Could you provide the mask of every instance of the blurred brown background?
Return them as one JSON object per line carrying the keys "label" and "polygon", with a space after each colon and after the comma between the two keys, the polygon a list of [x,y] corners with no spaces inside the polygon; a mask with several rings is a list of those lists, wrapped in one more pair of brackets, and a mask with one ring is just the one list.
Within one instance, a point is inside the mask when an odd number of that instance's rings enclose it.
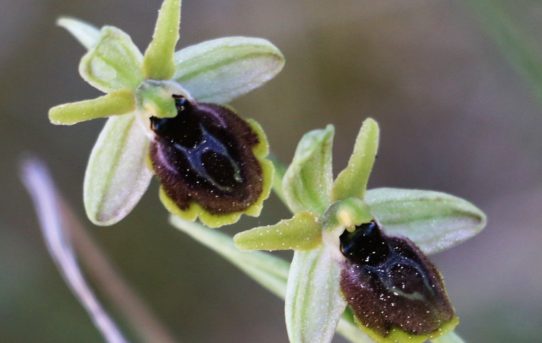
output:
{"label": "blurred brown background", "polygon": [[[462,321],[458,331],[468,342],[540,342],[542,331],[542,248],[542,176],[541,104],[483,29],[472,10],[461,1],[383,0],[300,1],[184,0],[181,46],[220,36],[245,35],[266,37],[276,44],[288,58],[284,71],[270,84],[233,103],[242,114],[257,119],[266,130],[274,151],[285,161],[290,161],[296,144],[304,132],[333,122],[336,126],[335,157],[336,171],[345,164],[361,121],[369,115],[379,120],[382,131],[381,151],[370,186],[392,186],[441,190],[470,199],[489,214],[489,225],[481,235],[459,247],[433,257],[444,273],[450,294]],[[101,339],[88,317],[62,282],[44,247],[29,199],[17,178],[18,160],[31,151],[48,162],[60,188],[84,220],[81,197],[83,173],[88,155],[103,122],[95,121],[67,128],[49,125],[46,110],[53,105],[95,96],[99,93],[84,83],[77,74],[77,65],[84,51],[74,39],[53,24],[57,16],[69,14],[99,25],[112,24],[128,31],[141,49],[148,43],[161,0],[69,0],[0,0],[0,146],[2,159],[0,171],[0,342],[97,342]],[[112,228],[96,228],[84,221],[125,277],[170,329],[185,342],[286,342],[282,303],[226,262],[167,224],[167,215],[157,199],[157,188],[155,183],[129,218]],[[542,26],[542,3],[538,1],[507,1],[508,10],[527,34],[539,39]],[[247,219],[227,232],[273,222],[288,215],[284,207],[273,197],[260,219]],[[540,51],[540,39],[532,47]]]}

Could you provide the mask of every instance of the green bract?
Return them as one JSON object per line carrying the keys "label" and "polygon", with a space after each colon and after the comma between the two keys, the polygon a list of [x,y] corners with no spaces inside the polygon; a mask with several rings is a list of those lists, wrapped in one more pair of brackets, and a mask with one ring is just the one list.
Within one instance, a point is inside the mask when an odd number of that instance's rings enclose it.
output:
{"label": "green bract", "polygon": [[[368,118],[363,124],[356,141],[353,153],[346,167],[333,182],[331,152],[334,127],[309,132],[300,141],[291,164],[284,174],[281,185],[275,184],[294,215],[292,219],[282,221],[275,225],[260,227],[237,234],[234,238],[235,244],[242,250],[295,250],[285,295],[287,329],[291,342],[330,342],[336,325],[346,306],[339,285],[342,277],[339,270],[346,268],[342,248],[345,230],[354,232],[363,224],[375,219],[381,224],[385,233],[391,237],[406,237],[419,246],[422,251],[428,254],[445,250],[477,234],[485,225],[485,215],[477,208],[465,200],[440,192],[386,188],[366,191],[368,181],[376,156],[380,129],[374,120]],[[436,331],[417,335],[404,332],[398,327],[393,327],[387,336],[358,323],[360,328],[378,342],[420,342],[440,336],[452,330],[457,323],[457,317],[452,317]],[[387,244],[398,244],[407,250],[417,249],[402,239],[385,238]],[[358,333],[351,336],[361,337],[359,341],[367,341],[367,337]],[[438,272],[431,277],[439,278]]]}
{"label": "green bract", "polygon": [[[98,118],[109,117],[92,151],[85,176],[84,187],[84,201],[88,218],[97,225],[111,225],[121,220],[132,210],[146,190],[153,174],[148,160],[149,146],[154,134],[149,128],[149,118],[172,118],[177,116],[178,110],[172,95],[181,96],[192,101],[224,104],[260,86],[275,76],[283,67],[284,59],[279,50],[267,40],[247,37],[230,37],[211,40],[174,52],[179,36],[181,0],[165,0],[161,7],[152,40],[144,54],[135,46],[129,35],[117,28],[108,25],[98,29],[80,20],[69,18],[60,18],[57,24],[67,29],[88,51],[80,61],[79,72],[83,79],[106,95],[97,98],[55,106],[49,110],[50,122],[60,125],[67,125]],[[272,164],[265,159],[268,151],[265,135],[256,122],[249,122],[260,142],[254,149],[254,154],[261,165],[263,182],[261,196],[248,210],[223,215],[210,213],[200,206],[192,206],[185,217],[200,218],[207,226],[218,226],[233,223],[244,213],[257,216],[270,189],[272,180]],[[165,204],[171,209],[171,200],[162,195]],[[176,213],[185,211],[177,208]]]}

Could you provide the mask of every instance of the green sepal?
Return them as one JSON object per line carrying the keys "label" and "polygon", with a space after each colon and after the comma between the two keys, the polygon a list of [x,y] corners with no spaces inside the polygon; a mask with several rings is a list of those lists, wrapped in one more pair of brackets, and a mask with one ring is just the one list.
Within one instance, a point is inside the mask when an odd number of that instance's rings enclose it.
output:
{"label": "green sepal", "polygon": [[133,209],[145,192],[153,175],[147,164],[149,140],[144,131],[143,124],[138,123],[137,113],[109,118],[99,136],[92,151],[86,168],[83,191],[84,195],[84,205],[88,217],[94,224],[103,226],[112,225],[120,221]]}
{"label": "green sepal", "polygon": [[339,200],[354,197],[363,198],[376,157],[379,143],[379,126],[371,117],[364,121],[356,139],[353,151],[346,168],[337,176],[333,188],[333,194],[334,200]]}
{"label": "green sepal", "polygon": [[254,228],[250,230],[239,233],[234,236],[234,241],[237,247],[244,250],[286,250],[290,249],[301,250],[307,250],[315,248],[321,243],[322,235],[322,228],[316,216],[310,212],[301,212],[296,214],[290,219],[281,221],[276,224],[272,225]]}
{"label": "green sepal", "polygon": [[207,226],[213,228],[217,228],[225,225],[229,225],[237,222],[243,214],[254,217],[258,217],[263,207],[263,202],[269,197],[273,180],[274,170],[272,162],[266,158],[269,152],[268,142],[265,133],[259,124],[255,121],[251,119],[246,120],[258,137],[258,144],[254,146],[252,150],[262,169],[262,192],[256,201],[249,207],[243,211],[223,214],[217,214],[211,213],[206,210],[196,202],[192,202],[188,208],[184,209],[179,208],[171,198],[166,193],[161,187],[160,190],[160,200],[169,212],[176,215],[185,220],[192,221],[198,219]]}
{"label": "green sepal", "polygon": [[180,35],[181,5],[181,0],[164,0],[159,12],[152,40],[145,52],[143,63],[144,74],[147,79],[164,80],[171,79],[175,72],[175,66],[173,56],[175,51],[175,47],[179,39]]}
{"label": "green sepal", "polygon": [[339,320],[347,305],[340,288],[340,262],[335,259],[332,250],[336,248],[325,245],[309,251],[295,251],[290,269],[285,299],[285,313],[287,330],[290,342],[301,343],[326,343],[331,342]]}
{"label": "green sepal", "polygon": [[208,102],[224,104],[262,85],[274,77],[284,67],[284,58],[279,49],[265,39],[246,37],[225,37],[211,40],[187,47],[175,53],[175,67],[176,71],[173,79],[184,86],[193,97],[202,102]]}
{"label": "green sepal", "polygon": [[132,92],[128,90],[121,90],[93,99],[64,104],[53,107],[49,111],[49,118],[50,122],[56,125],[72,125],[77,123],[94,119],[124,114],[132,112],[136,109],[136,103],[135,98]]}
{"label": "green sepal", "polygon": [[486,226],[486,217],[484,213],[471,203],[463,199],[444,193],[432,191],[391,188],[378,188],[367,191],[365,199],[375,217],[382,225],[387,234],[406,237],[413,241],[424,253],[431,254],[446,250],[463,242],[479,233]]}
{"label": "green sepal", "polygon": [[122,89],[129,89],[134,90],[144,78],[141,69],[142,55],[131,39],[129,35],[117,28],[110,26],[106,26],[101,29],[99,41],[83,57],[79,65],[79,71],[82,78],[94,87],[106,93]]}
{"label": "green sepal", "polygon": [[333,183],[332,166],[332,148],[334,133],[334,128],[331,124],[324,129],[311,131],[305,134],[300,141],[296,149],[293,159],[284,176],[282,187],[287,204],[293,213],[304,211],[310,211],[319,214],[323,213],[331,201],[331,192]]}
{"label": "green sepal", "polygon": [[100,30],[92,25],[84,21],[75,18],[67,17],[61,17],[56,22],[58,26],[62,27],[72,34],[84,47],[88,50],[95,46],[98,42],[100,38]]}

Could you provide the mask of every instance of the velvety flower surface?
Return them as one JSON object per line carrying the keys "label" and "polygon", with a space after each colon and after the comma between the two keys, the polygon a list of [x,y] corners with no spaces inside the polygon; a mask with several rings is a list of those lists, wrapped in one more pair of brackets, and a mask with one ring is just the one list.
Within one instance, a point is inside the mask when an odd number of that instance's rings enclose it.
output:
{"label": "velvety flower surface", "polygon": [[193,103],[182,97],[176,97],[176,104],[179,114],[173,118],[151,118],[152,128],[155,134],[150,151],[153,168],[161,183],[161,195],[164,203],[173,213],[180,212],[181,216],[186,217],[193,213],[194,218],[203,211],[194,210],[195,205],[203,208],[207,216],[223,216],[249,210],[253,204],[262,202],[261,197],[267,197],[269,190],[264,190],[264,179],[268,179],[273,170],[270,162],[263,160],[267,154],[266,143],[262,131],[256,123],[243,120],[228,108],[214,104],[200,103]]}
{"label": "velvety flower surface", "polygon": [[267,160],[268,148],[265,134],[256,122],[242,118],[224,104],[262,85],[276,75],[284,65],[283,56],[277,48],[264,39],[245,37],[228,37],[211,40],[174,52],[179,36],[181,0],[165,0],[161,7],[152,40],[143,55],[128,35],[118,28],[107,26],[99,29],[78,20],[67,18],[60,19],[59,24],[67,29],[88,49],[79,66],[79,71],[84,80],[107,95],[98,98],[56,106],[49,111],[49,118],[53,124],[69,125],[92,119],[109,117],[92,151],[85,175],[84,188],[84,204],[89,219],[97,225],[111,225],[121,220],[132,210],[146,190],[154,173],[161,183],[160,198],[168,210],[186,219],[194,220],[198,218],[208,226],[214,227],[234,223],[244,214],[257,216],[270,192],[273,165]]}
{"label": "velvety flower surface", "polygon": [[447,296],[443,281],[437,269],[413,242],[403,237],[390,237],[384,234],[376,222],[372,221],[356,227],[353,232],[344,232],[340,237],[341,251],[346,258],[342,267],[340,285],[345,298],[361,325],[374,332],[373,336],[389,337],[390,342],[403,333],[414,336],[429,335],[446,326],[453,326],[457,324],[452,306]]}
{"label": "velvety flower surface", "polygon": [[[426,255],[447,249],[477,234],[485,225],[485,215],[472,204],[462,199],[441,192],[387,188],[366,190],[378,148],[379,128],[375,120],[367,119],[362,126],[347,166],[334,180],[332,173],[332,145],[334,130],[332,126],[307,133],[299,143],[292,162],[284,174],[281,187],[276,188],[295,216],[274,225],[259,227],[237,234],[233,239],[240,249],[257,250],[275,250],[294,249],[294,256],[289,271],[285,299],[285,310],[288,335],[291,342],[331,342],[340,318],[346,312],[353,316],[360,329],[374,341],[386,343],[421,342],[441,336],[452,331],[459,321],[448,298],[441,275]],[[358,338],[364,342],[366,336]],[[355,333],[349,332],[352,339]]]}

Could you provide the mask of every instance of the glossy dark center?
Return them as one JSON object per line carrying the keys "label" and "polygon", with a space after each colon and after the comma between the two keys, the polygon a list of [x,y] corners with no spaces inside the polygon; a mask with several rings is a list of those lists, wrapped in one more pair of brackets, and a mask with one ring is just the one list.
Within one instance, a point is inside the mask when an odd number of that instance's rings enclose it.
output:
{"label": "glossy dark center", "polygon": [[345,231],[340,237],[341,247],[341,251],[344,256],[356,263],[371,265],[377,265],[382,263],[387,260],[390,250],[387,243],[382,234],[378,225],[375,221],[371,221],[371,222],[357,226],[354,232]]}
{"label": "glossy dark center", "polygon": [[398,328],[410,334],[424,334],[436,331],[443,323],[452,319],[453,311],[446,295],[443,283],[437,270],[416,246],[407,239],[385,235],[374,221],[356,227],[353,233],[346,232],[341,235],[341,251],[346,258],[341,275],[341,288],[356,317],[362,324],[387,336],[393,328]]}
{"label": "glossy dark center", "polygon": [[262,169],[257,158],[252,151],[259,142],[259,137],[250,124],[228,108],[215,104],[191,102],[184,98],[174,96],[178,115],[173,118],[151,118],[151,129],[156,133],[150,149],[150,154],[154,170],[166,195],[182,210],[188,209],[193,202],[197,203],[210,213],[219,214],[243,211],[257,200],[263,189]]}
{"label": "glossy dark center", "polygon": [[[196,183],[206,183],[225,193],[231,192],[244,181],[241,173],[241,169],[235,158],[236,154],[231,144],[226,143],[232,140],[225,130],[220,130],[220,120],[217,127],[212,125],[205,119],[212,119],[213,113],[201,113],[206,111],[197,108],[184,98],[175,98],[178,114],[176,118],[151,118],[152,129],[163,139],[169,141],[173,149],[175,165],[170,166],[171,171],[179,172]],[[178,168],[183,164],[187,168]]]}

